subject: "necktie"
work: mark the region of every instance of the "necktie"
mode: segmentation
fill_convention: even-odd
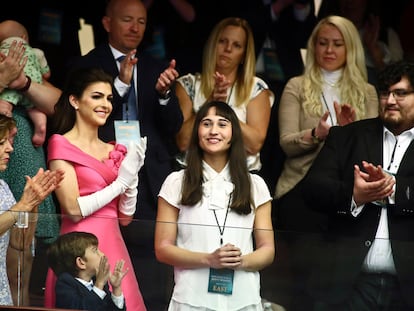
[[[90,292],[92,290],[94,285],[92,279],[91,281],[85,284],[85,285],[88,289]]]
[[[128,94],[127,101],[124,106],[123,109],[123,119],[126,120],[136,120],[138,119],[137,108],[137,101],[135,89],[134,77],[134,73],[133,72],[132,78],[130,84],[131,85]],[[125,57],[126,56],[121,56],[117,58],[118,63],[119,62],[123,62],[122,61]]]

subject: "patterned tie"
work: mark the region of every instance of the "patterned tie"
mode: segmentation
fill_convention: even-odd
[[[136,120],[138,119],[137,106],[137,101],[135,89],[134,76],[134,72],[130,83],[131,86],[129,90],[127,103],[124,105],[123,110],[123,119],[126,120]],[[117,58],[118,63],[119,62],[123,62],[122,61],[125,57],[126,56],[121,56]]]

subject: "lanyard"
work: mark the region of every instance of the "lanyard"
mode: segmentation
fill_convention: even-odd
[[[331,121],[331,125],[333,126],[335,125],[334,122],[331,112],[331,110],[330,110],[326,100],[323,91],[322,93],[322,97],[325,107],[327,110],[329,114],[329,117]]]
[[[394,159],[394,158],[396,150],[398,143],[398,137],[396,137],[396,140],[392,151],[391,158],[389,164],[387,168],[388,172],[391,168],[392,163],[393,165]]]
[[[227,208],[225,217],[224,222],[222,228],[220,225],[218,221],[217,215],[215,210],[213,210],[216,222],[219,230],[220,236],[220,246],[224,245],[223,244],[223,236],[225,228],[226,222],[230,207],[230,203],[232,198],[232,194],[230,194],[230,195]]]

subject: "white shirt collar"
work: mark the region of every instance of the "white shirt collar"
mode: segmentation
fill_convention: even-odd
[[[220,209],[227,208],[229,204],[229,199],[234,189],[234,185],[231,181],[228,162],[221,172],[217,172],[212,168],[204,161],[202,162],[203,172],[203,191],[204,197],[209,203],[209,209]]]

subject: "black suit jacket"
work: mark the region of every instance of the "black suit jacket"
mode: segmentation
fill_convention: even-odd
[[[113,303],[107,284],[104,289],[107,294],[103,300],[92,290],[91,291],[85,286],[68,273],[62,273],[58,278],[55,286],[56,300],[56,308],[74,309],[94,311],[113,311],[126,310],[124,302],[124,308],[120,309]]]
[[[156,82],[161,72],[167,68],[168,64],[164,64],[144,54],[138,55],[137,72],[137,86],[138,116],[140,123],[141,136],[147,136],[147,148],[144,167],[141,169],[138,189],[140,193],[138,197],[136,218],[155,219],[158,193],[165,178],[173,169],[173,157],[176,152],[175,145],[175,136],[181,127],[183,120],[183,116],[176,97],[173,91],[167,105],[160,105],[158,95],[155,89]],[[72,64],[73,67],[100,67],[115,78],[119,73],[117,65],[109,46],[106,42],[98,46]],[[114,88],[113,110],[105,125],[99,130],[100,137],[105,141],[115,140],[113,120],[122,120],[122,105],[125,101]]]
[[[324,146],[315,161],[304,180],[303,193],[305,200],[310,207],[329,214],[329,228],[319,250],[318,258],[314,264],[315,277],[311,282],[311,291],[315,295],[333,302],[339,302],[345,298],[361,268],[362,263],[375,236],[380,214],[380,208],[373,204],[366,204],[363,210],[358,217],[353,217],[350,213],[354,176],[354,164],[361,166],[363,159],[376,165],[383,165],[383,125],[379,118],[357,121],[345,127],[332,127]],[[400,164],[396,177],[396,184],[395,205],[388,205],[388,226],[394,260],[398,276],[405,299],[410,306],[414,306],[414,160],[414,142],[408,148]]]

